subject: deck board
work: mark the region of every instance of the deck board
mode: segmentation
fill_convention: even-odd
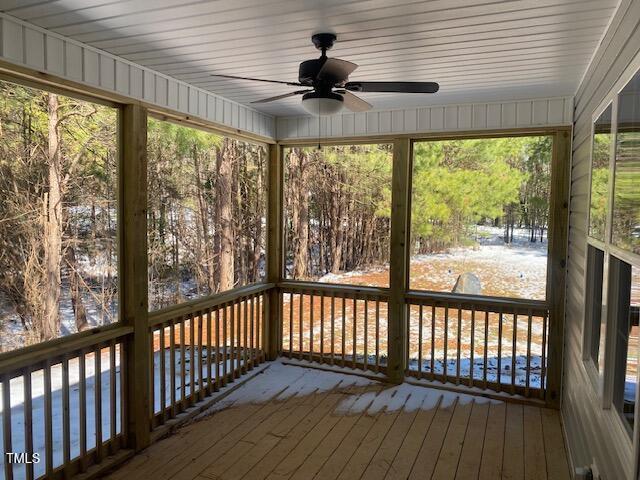
[[[569,475],[558,411],[407,385],[387,385],[355,376],[286,366],[276,362],[263,374],[232,392],[216,410],[150,447],[107,477],[112,480],[135,478],[194,480],[253,479],[403,479],[409,478],[430,479],[568,479]]]

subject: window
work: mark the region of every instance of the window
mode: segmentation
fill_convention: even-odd
[[[260,281],[264,278],[266,213],[266,151],[264,147],[203,131],[149,118],[148,133],[148,213],[149,305],[152,310]]]
[[[640,269],[614,257],[612,272],[613,281],[617,286],[618,296],[615,303],[616,331],[616,367],[614,371],[614,405],[624,420],[630,432],[633,430],[638,379],[638,323],[640,311]]]
[[[640,254],[640,71],[633,78],[618,95],[617,133],[615,163],[613,216],[612,217],[612,243],[618,247],[636,254]]]
[[[607,277],[604,275],[605,267],[605,257],[603,251],[590,245],[588,249],[587,274],[587,291],[592,293],[587,297],[587,309],[586,307],[590,335],[589,342],[589,356],[598,370],[602,369],[600,352],[604,352],[604,344],[606,340],[606,308],[603,308],[603,302],[606,298],[606,285],[602,280]]]
[[[548,225],[552,139],[548,137],[503,138],[415,142],[414,147],[412,186],[410,289],[533,299],[545,299],[548,249]]]
[[[594,123],[594,129],[592,149],[591,186],[589,219],[589,235],[598,240],[604,242],[608,207],[608,190],[612,137],[611,123],[612,113],[612,107],[610,104]]]
[[[286,277],[295,280],[313,280],[322,282],[377,286],[389,286],[390,213],[391,205],[392,144],[327,146],[320,149],[310,147],[285,149],[285,213]]]
[[[640,72],[636,72],[634,76],[619,92],[594,123],[592,153],[591,192],[585,299],[585,358],[590,358],[599,374],[598,389],[604,405],[611,405],[619,415],[629,433],[633,432],[638,396],[638,319],[640,308]],[[612,111],[617,113],[612,123]],[[616,148],[612,153],[612,141]]]
[[[0,351],[6,351],[118,321],[117,197],[117,109],[7,82],[0,82]]]

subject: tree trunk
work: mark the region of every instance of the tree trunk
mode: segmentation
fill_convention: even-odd
[[[86,330],[90,327],[87,320],[86,308],[82,299],[81,278],[78,272],[78,265],[74,247],[70,244],[66,249],[66,261],[68,266],[69,276],[70,291],[72,306],[74,312],[76,327],[78,332]],[[107,310],[109,306],[103,305],[102,310]]]
[[[222,148],[218,156],[218,175],[216,184],[217,188],[217,194],[216,196],[219,208],[219,223],[218,227],[219,231],[219,291],[232,290],[234,283],[233,227],[232,208],[233,203],[232,190],[233,161],[236,152],[234,141],[225,137],[223,141]]]
[[[44,223],[44,265],[45,277],[43,297],[43,316],[40,327],[40,335],[43,340],[53,339],[58,336],[60,320],[59,313],[59,305],[61,286],[61,277],[62,219],[62,177],[60,151],[60,139],[58,121],[58,113],[59,107],[57,94],[48,93],[48,152],[47,156],[48,170],[48,191],[45,195],[44,201],[46,210],[46,215]]]
[[[309,234],[308,225],[308,195],[306,185],[306,177],[305,173],[306,167],[306,154],[299,149],[291,149],[290,158],[292,165],[292,169],[295,173],[292,177],[292,186],[293,207],[292,212],[293,244],[294,248],[293,257],[293,275],[295,279],[305,279],[308,274],[308,238]]]

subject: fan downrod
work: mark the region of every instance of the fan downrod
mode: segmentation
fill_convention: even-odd
[[[336,34],[330,33],[319,33],[312,35],[312,41],[316,48],[324,53],[327,49],[328,50],[332,48],[337,38]]]

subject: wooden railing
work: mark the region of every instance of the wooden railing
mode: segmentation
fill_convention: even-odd
[[[388,293],[386,289],[298,282],[284,282],[279,284],[282,303],[282,351],[285,356],[335,365],[379,372],[385,372],[388,352],[387,347],[388,328],[387,311]]]
[[[548,308],[545,302],[419,292],[412,292],[406,295],[408,308],[407,374],[417,377],[526,396],[544,398],[547,366]]]
[[[166,424],[200,401],[265,361],[268,331],[267,302],[274,291],[280,300],[279,350],[287,357],[388,375],[389,335],[389,289],[290,281],[275,284],[258,284],[150,313],[148,327],[149,417],[145,428],[152,430]],[[128,450],[133,408],[127,401],[131,379],[127,368],[128,346],[135,333],[132,326],[115,325],[26,348],[12,355],[0,357],[1,407],[1,429],[4,452],[24,452],[31,461],[37,453],[40,463],[13,464],[4,461],[4,478],[64,478],[84,471],[123,448]],[[549,316],[547,303],[409,291],[404,297],[406,304],[406,376],[533,397],[544,397],[547,375]]]
[[[436,381],[543,399],[546,382],[549,309],[546,302],[422,292],[409,292],[405,295],[407,340],[405,361],[406,375]],[[286,357],[385,373],[388,355],[388,289],[289,281],[278,284],[281,293],[282,353]]]
[[[153,428],[175,417],[186,409],[264,361],[265,294],[273,285],[259,284],[154,312],[150,316],[150,364],[151,368],[150,397],[153,407],[150,412]]]
[[[104,457],[116,453],[122,446],[126,425],[124,403],[124,362],[123,339],[133,331],[130,327],[115,326],[99,331],[86,332],[76,336],[26,348],[0,362],[0,374],[2,378],[2,432],[4,452],[23,453],[21,464],[11,463],[4,457],[4,478],[8,480],[15,478],[65,478],[86,470],[90,465],[101,462]]]

